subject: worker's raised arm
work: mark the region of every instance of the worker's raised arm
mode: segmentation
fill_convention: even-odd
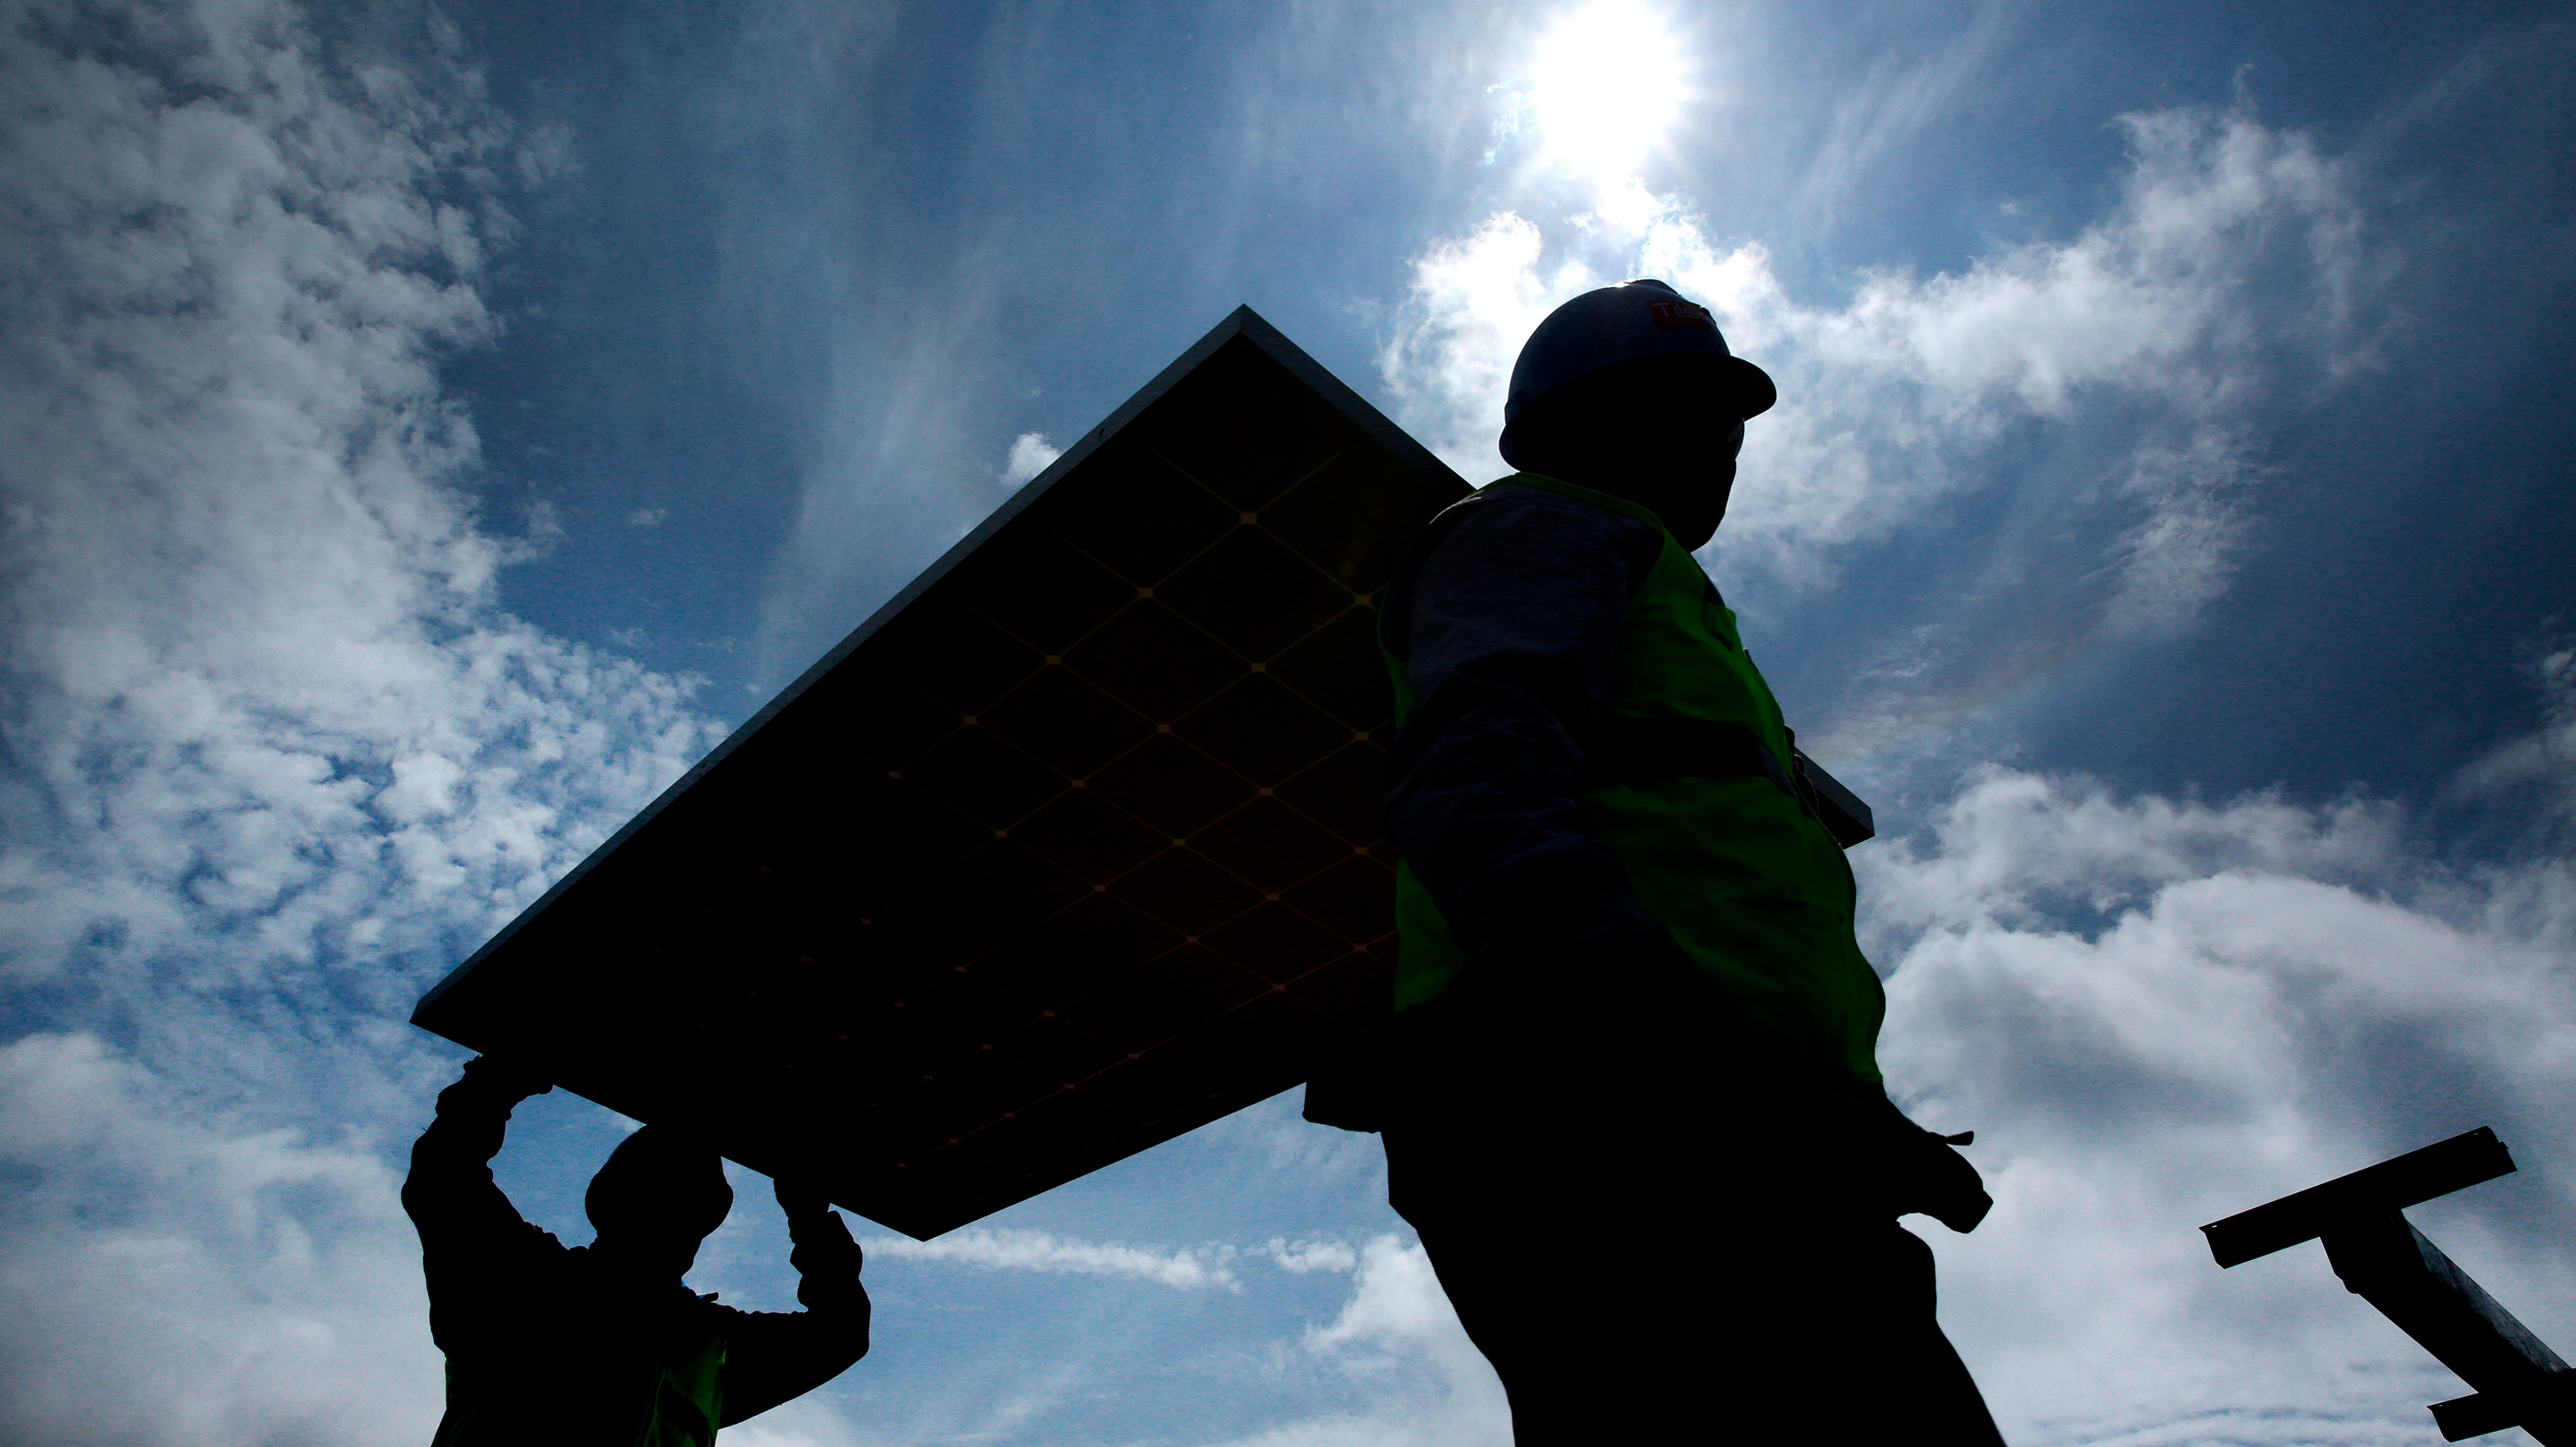
[[[529,1252],[560,1253],[560,1243],[523,1220],[494,1181],[488,1162],[501,1148],[512,1109],[525,1098],[552,1090],[550,1084],[487,1057],[478,1057],[438,1096],[435,1119],[416,1142],[401,1198],[420,1235],[430,1295],[432,1336],[448,1352],[471,1347],[506,1312],[510,1295],[521,1284],[516,1267]]]
[[[1661,552],[1661,534],[1645,522],[1534,487],[1497,486],[1443,516],[1387,599],[1386,642],[1403,665],[1418,702],[1392,747],[1385,817],[1399,852],[1449,921],[1472,971],[1495,956],[1570,959],[1624,943],[1669,947],[1669,934],[1635,901],[1614,853],[1584,821],[1576,780],[1603,715],[1631,594]]]
[[[493,1182],[488,1163],[500,1150],[512,1110],[525,1098],[551,1091],[551,1085],[486,1056],[468,1062],[460,1079],[443,1090],[437,1098],[435,1119],[416,1142],[402,1197],[407,1209],[427,1231],[426,1210],[442,1224],[459,1212],[475,1213],[496,1204],[513,1221],[519,1219]]]
[[[864,1255],[838,1214],[832,1211],[820,1190],[791,1178],[781,1178],[775,1192],[787,1218],[793,1249],[789,1259],[800,1275],[798,1299],[807,1309],[798,1313],[729,1313],[724,1329],[728,1340],[722,1426],[738,1423],[824,1384],[861,1358],[869,1348],[871,1305],[859,1278]]]

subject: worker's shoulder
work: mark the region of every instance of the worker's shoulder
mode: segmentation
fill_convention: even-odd
[[[1487,486],[1451,507],[1443,519],[1459,527],[1482,531],[1516,531],[1540,529],[1571,535],[1590,535],[1614,542],[1624,549],[1661,541],[1658,529],[1639,518],[1589,500],[1539,486],[1519,485],[1507,479]]]
[[[1496,483],[1448,509],[1434,524],[1416,557],[1437,558],[1426,566],[1453,577],[1500,573],[1518,576],[1585,577],[1605,568],[1628,575],[1632,585],[1663,551],[1662,531],[1632,516],[1542,487]]]
[[[1633,522],[1614,509],[1548,486],[1523,483],[1516,474],[1488,484],[1457,505],[1518,511],[1526,510],[1588,520],[1615,518]]]

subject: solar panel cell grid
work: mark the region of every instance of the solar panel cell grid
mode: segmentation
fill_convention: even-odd
[[[416,1018],[472,1046],[527,1055],[569,1087],[642,1118],[711,1108],[726,1153],[757,1168],[822,1168],[840,1203],[918,1236],[946,1230],[1296,1083],[1306,1060],[1385,1008],[1391,972],[1392,862],[1376,821],[1389,703],[1374,644],[1375,600],[1406,545],[1464,485],[1247,312],[1239,313],[1098,433],[433,994]]]

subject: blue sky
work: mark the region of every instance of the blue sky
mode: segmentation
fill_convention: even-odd
[[[2460,1388],[2336,1283],[2313,1248],[2218,1274],[2192,1226],[2474,1124],[2496,1125],[2524,1167],[2416,1219],[2564,1352],[2576,1328],[2576,570],[2569,431],[2576,13],[2562,5],[1529,4],[324,6],[9,0],[0,20],[0,1011],[0,1421],[9,1437],[84,1443],[425,1441],[439,1384],[398,1184],[403,1153],[459,1053],[403,1023],[412,999],[881,600],[1234,306],[1246,302],[1471,478],[1487,478],[1508,360],[1538,315],[1590,284],[1658,274],[1708,303],[1784,398],[1750,429],[1735,513],[1704,556],[1813,752],[1876,804],[1884,836],[1858,850],[1865,941],[1890,984],[1890,1085],[1928,1124],[1975,1130],[1999,1208],[1974,1237],[1941,1234],[1945,1320],[2016,1443],[2430,1441],[2422,1406]],[[1504,1442],[1502,1402],[1384,1196],[1375,1140],[1303,1124],[1293,1093],[924,1247],[870,1227],[880,1346],[831,1388],[726,1436],[747,1444]],[[533,1219],[580,1240],[579,1189],[621,1124],[560,1093],[524,1108],[500,1173]],[[692,1281],[755,1308],[793,1299],[776,1215],[753,1180]],[[1671,1243],[1532,1219],[1545,1269],[1652,1272]]]

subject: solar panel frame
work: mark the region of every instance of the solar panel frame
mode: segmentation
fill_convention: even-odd
[[[474,1049],[523,1056],[569,1089],[640,1119],[701,1118],[729,1156],[760,1170],[816,1169],[839,1204],[924,1240],[1300,1083],[1306,1060],[1382,1013],[1391,972],[1392,859],[1377,835],[1373,770],[1383,763],[1385,697],[1372,639],[1375,595],[1412,534],[1469,485],[1246,307],[1236,311],[1020,490],[422,999],[413,1020]],[[833,802],[907,824],[902,848],[834,833]],[[1014,591],[993,560],[1037,555],[1050,587]],[[995,1102],[980,1120],[929,1108],[933,1100]],[[1076,637],[1083,600],[1109,620]],[[815,720],[845,717],[850,728],[823,738]]]

